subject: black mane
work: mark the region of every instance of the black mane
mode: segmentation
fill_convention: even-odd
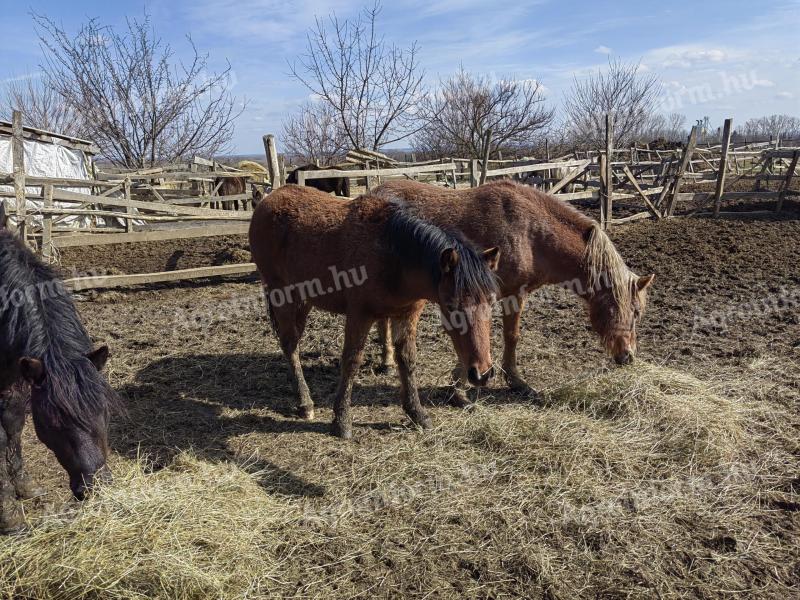
[[[435,285],[439,285],[442,275],[440,259],[442,252],[449,248],[454,248],[460,256],[454,271],[455,287],[455,296],[460,302],[470,297],[482,301],[497,293],[498,289],[495,273],[489,269],[480,252],[460,231],[446,230],[415,215],[407,204],[399,199],[393,199],[388,201],[392,208],[390,215],[386,223],[385,234],[390,252],[405,264],[427,269],[430,273]]]
[[[87,428],[96,414],[110,408],[109,403],[116,403],[116,395],[87,356],[93,349],[93,344],[61,279],[8,231],[0,229],[0,353],[4,358],[0,368],[8,372],[20,357],[31,357],[41,360],[45,369],[45,378],[41,386],[49,393],[36,395],[44,406],[37,404],[37,409],[48,411],[58,422],[68,422],[82,428]]]

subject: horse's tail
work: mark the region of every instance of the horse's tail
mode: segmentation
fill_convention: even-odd
[[[262,288],[264,299],[272,329],[273,333],[277,336],[278,332],[278,328],[277,319],[274,309],[270,301],[269,290],[266,284],[262,280]]]

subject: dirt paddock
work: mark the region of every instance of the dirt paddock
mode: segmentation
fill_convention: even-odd
[[[45,528],[54,545],[62,544],[63,572],[44,582],[4,541],[3,557],[16,560],[13,575],[3,572],[5,592],[21,596],[26,584],[55,596],[86,580],[94,597],[356,597],[717,597],[726,596],[788,598],[800,590],[800,221],[795,213],[776,219],[642,221],[615,228],[611,234],[629,264],[640,274],[657,273],[640,336],[640,354],[630,373],[662,373],[655,391],[677,385],[670,374],[680,373],[721,402],[741,422],[711,421],[691,409],[699,399],[687,394],[679,428],[663,420],[629,390],[578,401],[568,392],[618,373],[601,350],[578,300],[559,290],[536,293],[524,315],[520,368],[539,396],[513,395],[497,383],[475,395],[477,409],[464,412],[447,406],[452,352],[430,307],[420,329],[418,378],[437,428],[426,433],[411,429],[398,404],[396,378],[375,372],[380,358],[374,334],[354,392],[355,440],[348,444],[327,435],[342,338],[341,319],[313,311],[301,348],[306,376],[318,409],[315,423],[293,419],[293,395],[277,342],[268,329],[256,281],[243,279],[81,294],[77,306],[92,336],[113,349],[108,371],[128,410],[112,424],[111,441],[117,489],[140,480],[125,478],[131,464],[144,464],[143,483],[200,472],[202,509],[238,516],[237,495],[225,491],[231,468],[251,482],[265,516],[252,525],[232,520],[224,525],[250,555],[228,556],[227,537],[214,538],[212,516],[196,537],[165,540],[158,525],[141,533],[154,562],[169,562],[159,548],[173,543],[183,548],[183,569],[205,571],[208,580],[157,580],[140,574],[156,568],[137,557],[139,572],[90,577],[91,568],[71,554],[83,542],[71,520],[86,509],[69,501],[65,475],[28,427],[24,444],[30,468],[48,493],[24,505],[33,530]],[[63,250],[64,269],[142,272],[248,260],[246,239],[233,237]],[[113,531],[98,522],[93,534],[113,545]],[[241,573],[231,566],[255,554],[262,557]],[[196,517],[188,513],[176,518],[177,533]],[[495,327],[495,357],[503,346]],[[668,433],[684,445],[663,444]]]

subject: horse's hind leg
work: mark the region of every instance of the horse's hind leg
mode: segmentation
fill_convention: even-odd
[[[306,382],[303,373],[299,351],[299,341],[303,333],[310,306],[305,303],[285,303],[280,306],[274,306],[267,297],[267,302],[270,318],[280,342],[282,351],[290,366],[290,377],[293,389],[298,398],[298,414],[302,419],[314,420],[314,405]]]
[[[26,396],[15,389],[10,396],[0,420],[7,437],[6,461],[9,475],[17,496],[21,498],[32,498],[42,494],[42,490],[34,485],[32,480],[25,469],[22,453],[21,435],[25,424],[26,403]]]
[[[419,401],[416,377],[416,360],[417,356],[416,339],[417,324],[421,313],[421,309],[416,311],[407,317],[392,320],[392,326],[393,340],[401,383],[401,400],[404,410],[414,423],[421,427],[426,429],[431,427],[431,420]]]
[[[394,349],[394,345],[392,341],[391,324],[389,318],[377,320],[377,327],[382,354],[382,362],[380,368],[380,373],[390,373],[394,371],[396,366]]]
[[[341,370],[340,381],[334,398],[334,417],[332,425],[332,433],[337,436],[346,439],[352,438],[352,417],[350,405],[354,378],[363,360],[363,351],[373,320],[360,315],[348,315],[345,324],[345,339],[341,362]]]
[[[0,426],[0,534],[9,533],[20,529],[25,523],[19,503],[16,498],[14,487],[6,458],[9,450],[9,438],[4,426]],[[0,424],[3,424],[6,411],[5,403],[8,398],[2,397],[0,401]]]

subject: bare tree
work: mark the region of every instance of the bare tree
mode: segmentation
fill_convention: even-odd
[[[100,147],[103,156],[116,165],[132,168],[144,167],[197,155],[210,156],[224,150],[232,137],[235,118],[241,113],[229,91],[230,65],[220,73],[207,73],[207,55],[201,55],[190,39],[191,55],[188,63],[175,61],[172,49],[156,37],[147,15],[143,20],[129,19],[125,32],[119,33],[93,19],[84,24],[74,37],[46,16],[34,15],[45,56],[43,67],[48,84],[80,115],[88,136]]]
[[[335,112],[328,104],[317,102],[306,104],[295,114],[288,117],[283,124],[283,143],[288,153],[297,157],[307,163],[317,163],[325,165],[333,164],[345,155],[347,144],[347,137],[343,130]]]
[[[41,129],[75,137],[86,137],[87,132],[80,114],[43,78],[41,72],[32,76],[14,79],[6,83],[5,95],[0,102],[0,111],[9,120],[13,110],[20,110],[24,115],[26,124]]]
[[[328,25],[322,20],[317,18],[315,26],[307,35],[307,53],[295,64],[290,64],[291,74],[315,94],[334,111],[349,142],[353,147],[376,150],[385,145],[406,138],[416,130],[415,110],[422,94],[423,73],[418,63],[418,48],[415,42],[405,49],[387,43],[378,33],[376,27],[381,5],[376,3],[353,20],[341,20],[334,14],[328,17]]]
[[[661,88],[660,82],[655,76],[642,73],[639,63],[627,63],[612,59],[606,72],[599,72],[583,80],[574,79],[572,87],[564,102],[564,108],[567,125],[576,143],[600,148],[604,145],[605,125],[604,121],[606,112],[614,113],[614,139],[621,144],[628,144],[646,128],[656,109]]]
[[[800,138],[800,118],[788,115],[775,114],[773,115],[750,119],[746,121],[738,133],[750,137],[779,137],[783,139],[796,138]]]
[[[530,146],[549,125],[555,112],[545,106],[541,84],[534,80],[517,80],[509,79],[492,82],[489,78],[476,76],[465,71],[462,67],[456,74],[440,82],[436,93],[428,95],[421,102],[419,116],[424,126],[415,136],[413,143],[415,149],[439,156],[456,156],[479,157],[484,155],[487,130],[491,129],[492,135],[490,154],[502,148],[512,149],[522,146]]]
[[[638,137],[640,141],[649,141],[661,139],[671,142],[683,141],[687,134],[686,123],[687,119],[686,116],[680,113],[670,113],[666,115],[660,114],[653,115],[650,120],[646,123]]]

